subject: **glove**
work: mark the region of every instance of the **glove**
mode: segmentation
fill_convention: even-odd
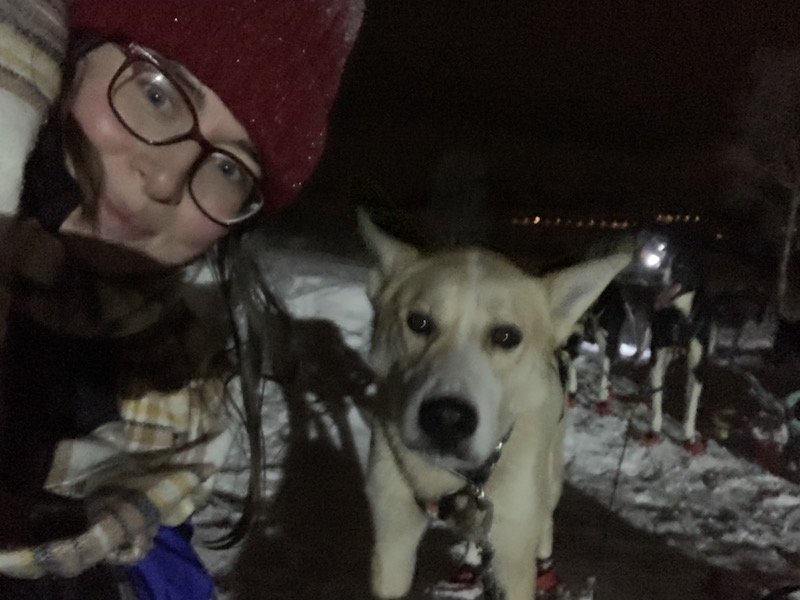
[[[143,494],[126,489],[103,490],[90,497],[87,502],[89,518],[88,529],[73,537],[60,539],[35,546],[11,551],[0,552],[0,574],[14,578],[34,579],[49,575],[70,578],[78,575],[101,562],[128,564],[140,560],[152,546],[160,521],[158,511]]]

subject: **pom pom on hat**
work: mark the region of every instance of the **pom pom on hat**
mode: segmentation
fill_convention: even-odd
[[[134,2],[123,0],[72,0],[70,7],[70,28],[137,42],[182,64],[220,97],[246,129],[261,154],[265,171],[265,206],[273,210],[289,204],[314,170],[324,148],[329,113],[338,90],[341,74],[359,29],[363,14],[363,0],[138,0]]]

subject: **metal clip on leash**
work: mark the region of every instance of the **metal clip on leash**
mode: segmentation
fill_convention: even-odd
[[[483,588],[483,600],[505,600],[505,594],[497,579],[492,563],[494,548],[488,538],[493,518],[493,504],[485,494],[483,485],[470,483],[458,491],[442,498],[437,507],[437,517],[466,543],[461,571],[455,576],[458,581],[473,581],[476,585],[479,581]]]
[[[494,555],[494,549],[489,539],[489,534],[493,517],[493,503],[489,500],[481,486],[470,486],[470,491],[474,497],[477,509],[485,513],[480,529],[480,535],[476,542],[481,559],[481,580],[484,589],[483,600],[505,600],[505,592],[499,583],[492,562]]]

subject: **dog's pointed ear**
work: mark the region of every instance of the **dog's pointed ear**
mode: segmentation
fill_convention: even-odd
[[[358,208],[357,215],[360,235],[373,255],[377,258],[381,275],[385,277],[397,272],[416,259],[419,255],[419,251],[412,246],[402,242],[386,233],[374,224],[363,208]]]
[[[619,272],[630,263],[632,256],[630,252],[621,252],[597,259],[590,260],[546,276],[545,281],[548,295],[549,307],[554,325],[555,341],[559,346],[567,339],[573,326]]]

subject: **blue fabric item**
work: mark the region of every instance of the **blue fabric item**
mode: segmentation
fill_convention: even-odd
[[[160,526],[152,550],[140,561],[126,570],[139,600],[209,600],[213,597],[214,589],[213,580],[200,561],[190,542],[192,535],[192,526],[187,522],[175,528]]]

